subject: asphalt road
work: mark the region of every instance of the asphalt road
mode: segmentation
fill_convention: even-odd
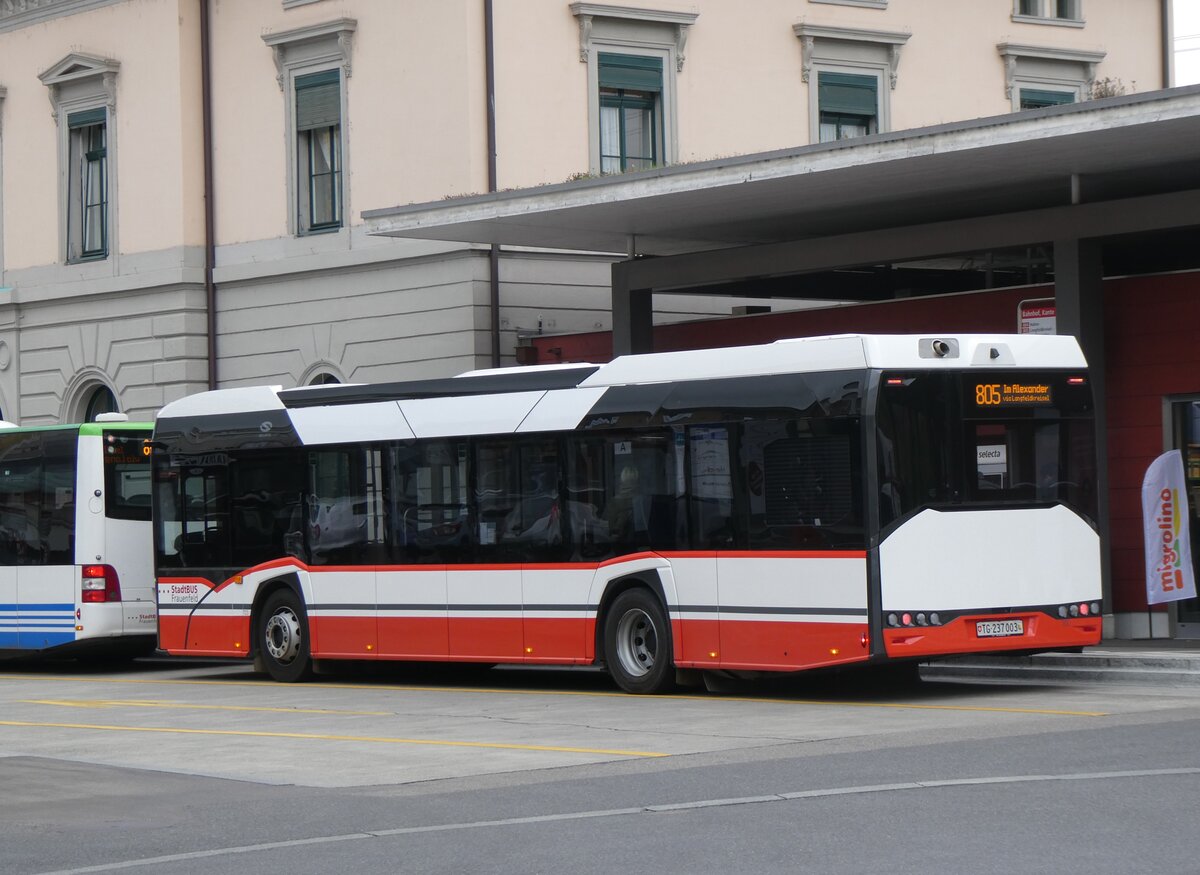
[[[0,874],[58,872],[221,873],[251,871],[321,872],[752,872],[1200,873],[1194,802],[1200,798],[1200,689],[1118,686],[977,686],[930,682],[899,687],[853,674],[744,685],[724,695],[627,696],[596,671],[499,669],[470,673],[395,666],[350,671],[303,685],[275,685],[234,664],[147,660],[116,671],[73,666],[0,664]]]

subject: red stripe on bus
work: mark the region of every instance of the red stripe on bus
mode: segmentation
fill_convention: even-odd
[[[980,615],[961,616],[939,627],[886,628],[883,635],[887,654],[893,657],[923,657],[963,653],[1087,646],[1099,644],[1102,626],[1100,619],[1058,619],[1039,613],[1024,614]],[[980,620],[1019,619],[1024,621],[1024,634],[1004,637],[978,637],[976,624]]]
[[[389,617],[316,615],[309,618],[313,657],[320,658],[382,659],[547,664],[590,664],[595,658],[595,619],[589,618]],[[745,670],[794,670],[862,661],[869,655],[861,640],[868,627],[864,624],[738,620],[673,620],[674,660],[681,668],[723,668]],[[183,617],[162,617],[159,644],[170,653],[233,657],[248,655],[249,618],[241,616],[195,615],[189,624]]]

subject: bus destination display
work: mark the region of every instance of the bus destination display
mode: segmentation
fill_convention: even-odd
[[[974,387],[974,402],[977,407],[991,408],[1006,407],[1023,407],[1053,404],[1053,393],[1051,384],[1035,382],[997,382],[978,382]]]

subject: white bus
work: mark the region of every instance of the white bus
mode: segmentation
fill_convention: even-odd
[[[134,656],[152,652],[156,643],[150,491],[149,423],[128,423],[120,414],[102,414],[95,423],[25,428],[0,422],[0,656]]]
[[[156,422],[154,459],[159,642],[171,654],[244,656],[283,682],[307,677],[315,659],[445,660],[490,663],[605,664],[618,685],[632,693],[666,690],[682,671],[763,672],[922,659],[971,651],[1030,651],[1093,645],[1100,638],[1100,546],[1096,525],[1094,421],[1084,359],[1074,338],[1049,336],[836,336],[736,348],[626,356],[607,364],[502,369],[409,384],[237,388],[204,393],[166,405]]]

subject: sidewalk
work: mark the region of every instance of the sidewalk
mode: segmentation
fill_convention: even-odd
[[[1170,650],[1193,651],[1200,653],[1200,639],[1176,639],[1155,638],[1151,639],[1104,639],[1095,648],[1087,648],[1087,650]]]
[[[1180,686],[1200,688],[1200,640],[1160,639],[1111,639],[1077,653],[1047,653],[1027,655],[978,654],[932,661],[920,667],[923,680],[998,683],[1054,684],[1059,683],[1096,683]]]

